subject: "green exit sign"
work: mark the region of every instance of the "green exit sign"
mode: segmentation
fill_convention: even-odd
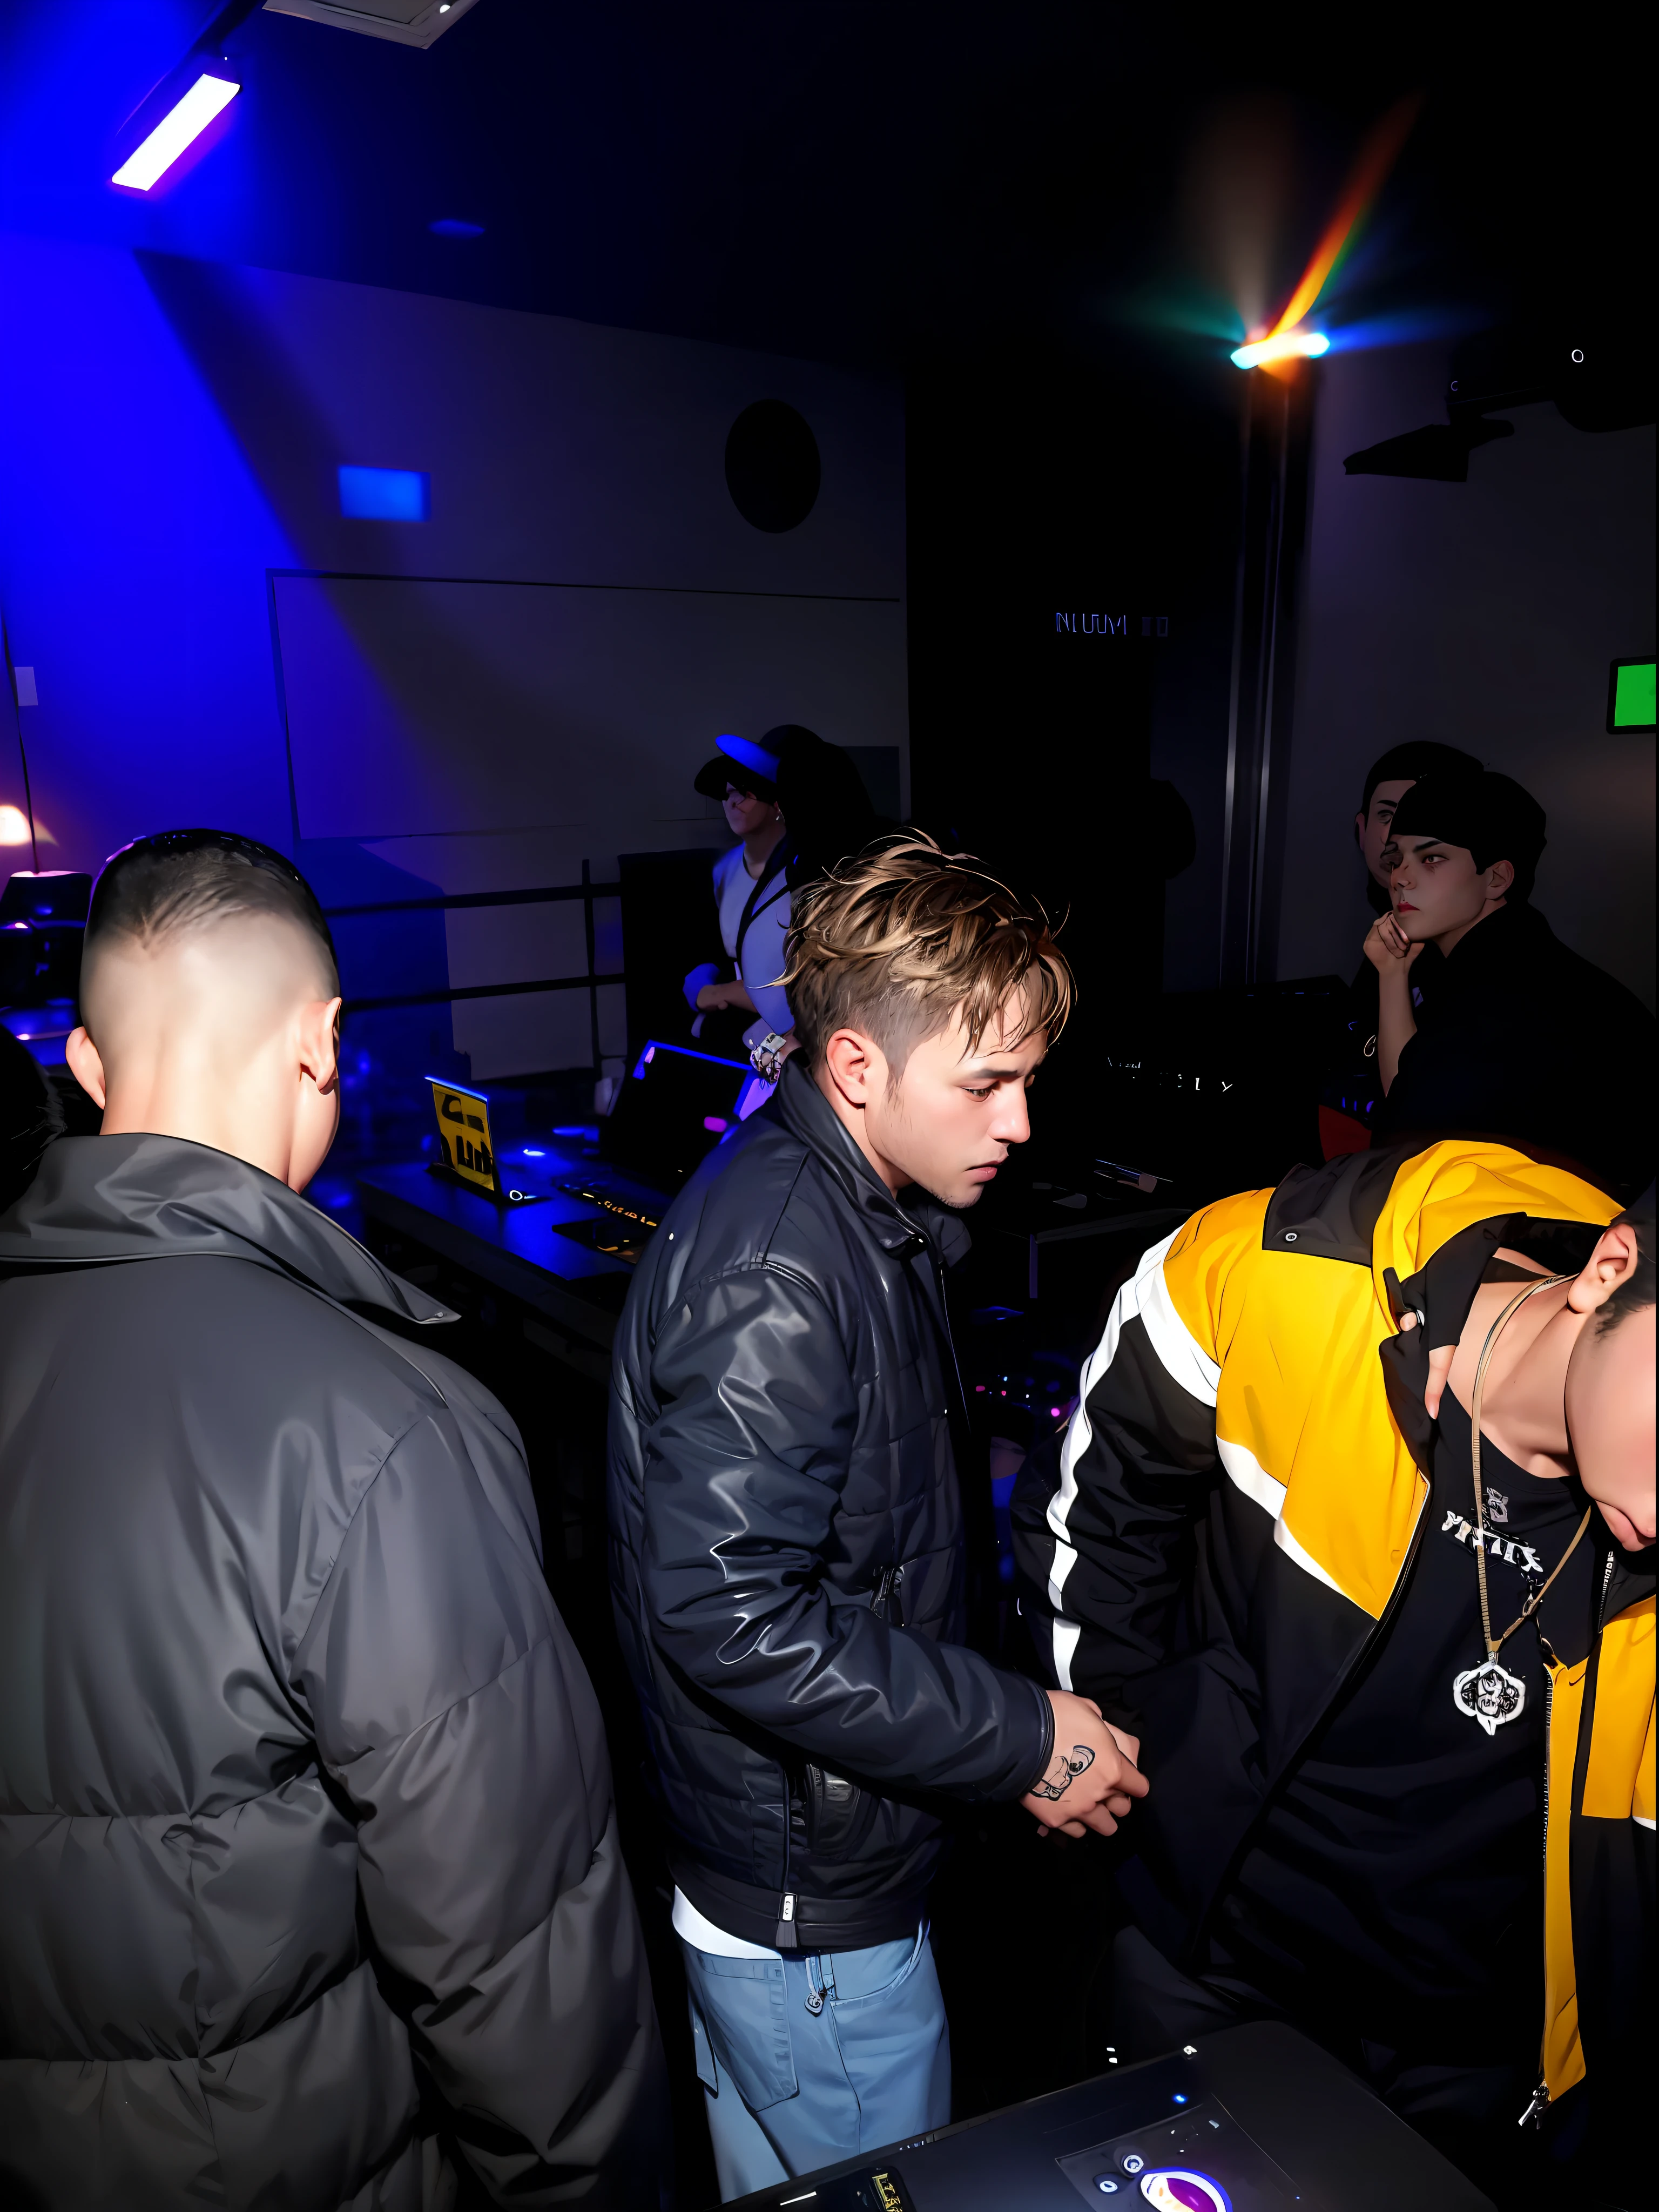
[[[1651,658],[1613,660],[1610,665],[1607,728],[1608,732],[1654,732],[1656,726],[1656,661]]]

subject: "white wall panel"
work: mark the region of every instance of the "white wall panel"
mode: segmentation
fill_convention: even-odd
[[[638,845],[647,822],[699,817],[690,780],[725,729],[757,736],[778,720],[801,720],[833,743],[899,747],[904,743],[906,701],[903,612],[897,602],[739,593],[284,574],[274,578],[277,635],[300,835],[370,840],[584,827],[601,850],[626,823]]]

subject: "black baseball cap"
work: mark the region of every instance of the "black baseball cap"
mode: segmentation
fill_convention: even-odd
[[[768,746],[733,734],[718,737],[716,755],[699,770],[693,786],[700,793],[718,799],[723,799],[728,785],[765,799],[775,799],[781,763],[778,754]]]

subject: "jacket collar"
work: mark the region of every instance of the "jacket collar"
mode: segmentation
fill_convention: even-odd
[[[955,1266],[967,1253],[971,1239],[959,1215],[915,1186],[910,1186],[902,1206],[874,1171],[797,1055],[785,1061],[775,1097],[766,1110],[811,1151],[833,1176],[878,1244],[896,1257],[931,1244],[947,1266]]]
[[[1600,1610],[1599,1625],[1602,1626],[1626,1607],[1654,1595],[1656,1584],[1656,1547],[1650,1546],[1633,1554],[1617,1546],[1611,1549]]]
[[[294,1278],[343,1305],[367,1307],[422,1324],[453,1321],[458,1316],[420,1290],[394,1276],[331,1218],[268,1174],[231,1155],[187,1140],[155,1134],[61,1138],[46,1148],[33,1184],[0,1220],[0,1273],[33,1266],[63,1267],[197,1255],[237,1256]]]
[[[1386,1340],[1380,1349],[1388,1403],[1414,1462],[1431,1482],[1437,1427],[1424,1406],[1430,1348],[1457,1341],[1487,1266],[1500,1244],[1521,1252],[1557,1273],[1577,1270],[1585,1263],[1601,1232],[1593,1223],[1542,1219],[1516,1213],[1472,1224],[1448,1241],[1418,1273],[1401,1284],[1391,1268],[1384,1274],[1395,1322],[1408,1310],[1419,1314],[1419,1326]],[[1632,1555],[1615,1546],[1599,1515],[1592,1526],[1597,1549],[1607,1562],[1598,1626],[1655,1590],[1655,1547]]]
[[[1500,1244],[1519,1251],[1554,1273],[1575,1272],[1585,1263],[1601,1231],[1595,1224],[1511,1214],[1473,1224],[1449,1239],[1417,1273],[1401,1282],[1391,1267],[1383,1271],[1395,1322],[1411,1310],[1419,1316],[1417,1328],[1387,1340],[1380,1350],[1389,1407],[1418,1466],[1430,1478],[1436,1431],[1424,1404],[1430,1349],[1458,1342],[1487,1267]]]
[[[1462,982],[1477,982],[1490,971],[1507,970],[1516,963],[1540,957],[1557,942],[1547,919],[1527,902],[1500,906],[1466,933],[1445,959],[1446,970]]]

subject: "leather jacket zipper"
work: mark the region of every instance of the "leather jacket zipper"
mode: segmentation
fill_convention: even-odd
[[[919,1242],[928,1260],[937,1302],[939,1328],[951,1358],[951,1372],[956,1383],[958,1409],[964,1423],[970,1423],[971,1418],[951,1325],[942,1255],[926,1231],[896,1206],[900,1218]]]
[[[958,1407],[966,1434],[971,1431],[971,1416],[951,1325],[942,1259],[930,1245],[929,1249],[939,1304],[942,1332],[951,1356],[952,1373],[956,1382]]]

